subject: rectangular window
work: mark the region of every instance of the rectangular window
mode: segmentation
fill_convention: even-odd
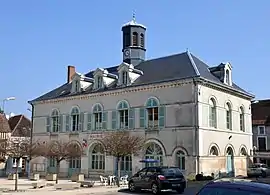
[[[265,135],[265,126],[258,126],[258,135]]]
[[[98,76],[97,81],[97,86],[98,90],[100,88],[102,88],[102,77],[100,76]]]
[[[132,171],[132,158],[129,154],[129,156],[122,157],[121,159],[120,166],[120,170],[123,171]]]
[[[128,110],[119,110],[119,115],[120,127],[121,129],[128,128]]]
[[[228,109],[226,112],[226,117],[227,129],[231,129],[231,113]]]
[[[125,70],[123,73],[122,71],[122,82],[124,85],[128,84],[128,74]]]
[[[99,130],[102,129],[102,112],[98,112],[100,113],[94,113],[94,117],[95,123],[94,122],[95,127],[94,125],[95,130]]]
[[[52,132],[58,132],[59,130],[59,117],[58,116],[54,116],[53,118],[52,116]]]
[[[266,143],[266,137],[257,137],[258,145],[258,150],[261,151],[266,151],[267,148]]]
[[[240,130],[243,131],[244,131],[244,114],[242,113],[240,113]]]
[[[210,107],[209,123],[210,127],[212,127],[216,128],[217,127],[216,122],[216,107],[212,106],[214,107]]]
[[[148,115],[148,127],[158,127],[158,107],[152,107],[154,108],[149,108],[147,109]]]
[[[78,131],[79,127],[79,116],[77,113],[76,115],[72,115],[72,131]]]

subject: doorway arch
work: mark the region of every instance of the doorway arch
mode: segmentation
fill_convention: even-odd
[[[227,172],[228,176],[229,176],[233,177],[234,175],[234,152],[232,146],[228,146],[226,150],[226,164]]]

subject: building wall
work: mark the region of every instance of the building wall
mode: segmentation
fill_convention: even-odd
[[[241,161],[246,161],[246,157],[241,157],[240,151],[243,147],[249,155],[251,148],[252,150],[252,131],[250,101],[236,96],[219,91],[215,89],[200,85],[198,87],[200,94],[198,97],[199,103],[198,102],[199,112],[199,153],[206,163],[201,162],[201,172],[212,172],[217,171],[217,167],[222,171],[226,171],[226,151],[228,147],[231,147],[233,151],[233,155],[235,156],[234,162],[235,170],[238,171],[243,169],[243,162]],[[216,100],[217,118],[217,128],[210,127],[209,122],[209,103],[212,96]],[[226,111],[225,106],[227,102],[230,102],[232,109],[232,130],[228,130],[226,126]],[[219,160],[213,160],[213,157],[206,157],[210,155],[210,148],[213,146],[217,146],[218,152]],[[240,106],[244,107],[244,121],[245,131],[240,131]]]

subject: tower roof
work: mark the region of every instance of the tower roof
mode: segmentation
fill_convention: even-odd
[[[122,29],[124,27],[131,26],[135,26],[140,27],[145,29],[147,28],[143,25],[136,22],[135,14],[133,14],[133,16],[132,20],[122,26]]]

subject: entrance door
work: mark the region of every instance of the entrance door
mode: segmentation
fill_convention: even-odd
[[[73,174],[80,173],[81,169],[81,158],[71,158],[69,162],[68,176],[71,177]]]
[[[230,177],[234,176],[234,158],[233,151],[231,147],[228,147],[227,151],[226,160],[226,164],[227,172],[228,176],[232,176]]]

